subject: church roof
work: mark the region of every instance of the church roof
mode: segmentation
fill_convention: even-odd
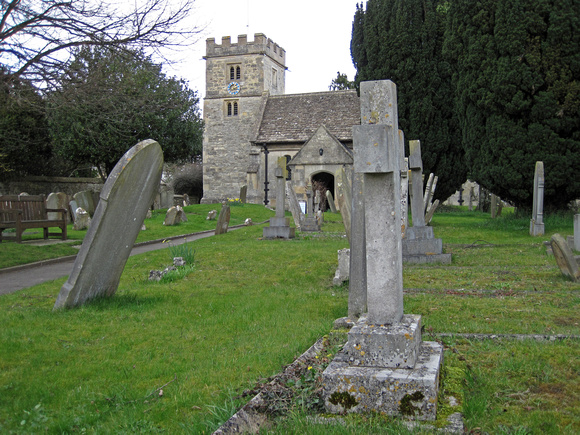
[[[312,137],[318,128],[322,125],[326,126],[329,132],[341,141],[352,141],[352,126],[360,123],[360,102],[355,89],[345,91],[331,91],[327,92],[270,96],[267,101],[259,130],[255,142],[260,143],[274,143],[305,142]]]

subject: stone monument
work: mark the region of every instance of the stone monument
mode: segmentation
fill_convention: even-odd
[[[425,209],[422,179],[422,164],[420,140],[411,140],[409,143],[410,154],[408,160],[409,167],[411,174],[411,181],[410,196],[412,220],[412,226],[406,229],[402,246],[403,258],[405,262],[412,263],[433,263],[437,262],[445,264],[451,263],[451,254],[443,254],[442,240],[434,238],[433,228],[426,225],[425,216]]]
[[[263,239],[275,239],[279,238],[286,239],[290,239],[295,237],[295,228],[290,227],[289,218],[285,218],[286,179],[288,176],[286,165],[286,160],[284,156],[277,160],[278,165],[275,169],[275,174],[277,182],[276,187],[276,216],[269,219],[269,226],[263,228]]]
[[[364,189],[368,315],[359,319],[349,332],[348,342],[323,373],[323,394],[327,411],[334,413],[355,412],[376,412],[391,415],[412,414],[416,419],[435,420],[440,366],[444,349],[439,343],[421,341],[421,316],[403,314],[403,293],[400,204],[400,165],[396,93],[395,85],[392,81],[361,82],[361,126],[353,126],[354,160],[355,172],[364,174]]]
[[[49,209],[57,209],[66,211],[65,218],[68,222],[68,213],[67,209],[68,199],[66,194],[62,192],[53,192],[48,195],[46,202],[46,207]],[[57,220],[61,219],[61,213],[57,212],[48,212],[47,215],[48,220]]]
[[[306,186],[307,204],[307,212],[302,222],[301,227],[301,232],[316,232],[320,231],[320,226],[318,221],[316,217],[316,214],[313,202],[313,195],[312,186],[310,183]]]
[[[542,161],[537,161],[535,168],[533,194],[533,200],[532,217],[530,223],[530,236],[539,236],[544,235],[543,210],[544,192],[544,166]]]
[[[285,187],[286,191],[286,195],[291,213],[297,230],[300,230],[304,218],[304,214],[303,214],[299,203],[295,193],[290,182],[286,180]]]
[[[91,223],[75,261],[70,276],[61,289],[53,309],[79,306],[91,299],[103,296],[111,297],[115,294],[123,270],[159,185],[163,166],[163,155],[160,145],[152,140],[145,140],[130,148],[112,170],[100,194],[100,199]]]
[[[226,200],[222,203],[222,207],[219,214],[214,235],[218,235],[227,233],[229,227],[230,217],[231,212]]]
[[[580,282],[580,270],[576,259],[572,251],[563,237],[559,234],[554,234],[551,238],[551,245],[553,254],[560,269],[563,274],[576,282]]]

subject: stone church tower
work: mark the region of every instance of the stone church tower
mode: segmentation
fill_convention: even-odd
[[[216,44],[214,38],[206,39],[206,94],[204,102],[204,114],[205,130],[203,150],[204,203],[218,202],[228,198],[238,198],[241,185],[248,185],[248,202],[258,202],[254,197],[258,190],[256,175],[260,157],[260,148],[250,144],[257,133],[268,95],[282,95],[285,91],[285,51],[263,34],[255,34],[253,42],[247,40],[247,35],[239,35],[237,43],[232,43],[230,37],[223,37],[221,45]]]
[[[255,34],[253,42],[248,41],[246,35],[239,35],[237,43],[232,43],[230,37],[224,37],[219,46],[212,37],[206,41],[206,96],[204,102],[203,185],[204,193],[201,203],[212,203],[238,197],[242,186],[247,185],[247,202],[275,205],[274,173],[278,159],[284,158],[290,171],[289,180],[299,200],[306,200],[306,186],[313,182],[322,182],[334,195],[336,187],[335,172],[342,167],[352,167],[352,126],[360,123],[360,102],[355,90],[309,93],[285,95],[286,51],[262,34]]]

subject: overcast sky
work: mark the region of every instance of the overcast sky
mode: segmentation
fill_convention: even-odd
[[[237,42],[237,35],[248,34],[248,41],[253,41],[254,33],[262,33],[286,50],[286,94],[297,93],[328,91],[328,87],[339,71],[347,74],[349,80],[353,80],[355,72],[350,55],[350,43],[353,17],[356,9],[357,0],[195,0],[195,10],[191,19],[194,26],[206,28],[200,33],[200,40],[186,53],[181,53],[180,57],[187,57],[187,60],[165,71],[170,75],[176,75],[189,81],[189,87],[198,91],[203,98],[205,91],[205,62],[202,58],[205,54],[205,39],[213,37],[219,45],[223,36],[232,36],[232,42]]]

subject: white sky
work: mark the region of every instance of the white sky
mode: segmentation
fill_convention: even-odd
[[[328,91],[328,87],[339,71],[347,74],[349,80],[354,80],[355,71],[350,54],[351,27],[358,0],[195,0],[195,10],[191,18],[192,25],[200,28],[206,26],[200,35],[200,40],[192,47],[190,52],[180,53],[178,57],[188,59],[171,68],[166,68],[166,73],[180,77],[188,81],[191,89],[199,91],[201,98],[205,93],[205,62],[202,58],[205,54],[205,39],[213,37],[219,45],[223,36],[232,36],[232,43],[237,41],[238,34],[248,34],[248,41],[253,41],[255,33],[262,33],[286,50],[286,94]]]

